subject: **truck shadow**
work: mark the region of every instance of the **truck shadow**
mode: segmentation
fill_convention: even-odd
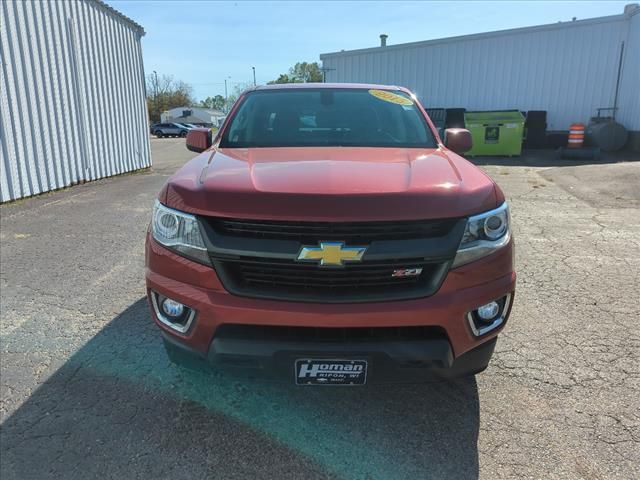
[[[229,373],[184,371],[168,363],[157,329],[151,323],[145,298],[139,300],[117,316],[28,398],[2,425],[1,478],[79,478],[108,477],[135,478],[374,478],[386,479],[441,478],[478,478],[479,399],[475,379],[410,386],[310,389],[263,382],[248,382]]]

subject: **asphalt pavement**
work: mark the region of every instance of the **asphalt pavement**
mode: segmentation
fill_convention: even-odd
[[[202,373],[182,371],[169,363],[145,302],[143,242],[155,196],[170,174],[193,155],[184,148],[184,139],[152,139],[153,170],[85,184],[0,207],[0,476],[3,480],[63,478],[248,479],[351,479],[640,478],[640,336],[638,332],[640,269],[640,162],[589,165],[552,160],[540,153],[509,160],[482,159],[483,168],[500,183],[510,202],[517,249],[518,286],[512,315],[489,369],[474,379],[409,386],[311,389],[254,381],[221,372]]]

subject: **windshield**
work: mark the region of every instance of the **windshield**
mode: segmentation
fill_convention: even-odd
[[[325,146],[419,147],[436,148],[436,142],[423,116],[412,98],[401,91],[354,89],[304,89],[252,91],[247,95],[224,132],[220,146],[224,148],[274,147]]]

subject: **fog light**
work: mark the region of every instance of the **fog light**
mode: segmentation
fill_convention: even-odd
[[[170,317],[176,318],[181,316],[184,312],[184,305],[169,298],[165,298],[162,302],[161,306],[164,313]]]
[[[474,336],[478,337],[486,334],[502,326],[506,320],[512,300],[512,294],[508,294],[503,297],[485,304],[472,311],[469,311],[466,316],[469,326]]]
[[[480,319],[484,321],[492,321],[498,314],[500,310],[500,305],[495,301],[493,301],[481,306],[477,310],[477,314]]]
[[[166,326],[179,333],[186,334],[190,328],[196,316],[196,311],[188,306],[171,299],[152,291],[150,295],[151,302],[158,321]]]

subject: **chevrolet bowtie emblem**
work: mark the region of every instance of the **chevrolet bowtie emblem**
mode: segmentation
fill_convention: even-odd
[[[367,246],[361,246],[345,247],[343,242],[320,242],[318,247],[303,246],[298,255],[297,260],[305,262],[318,262],[322,266],[343,266],[345,262],[356,262],[361,261],[363,256],[367,249]]]

